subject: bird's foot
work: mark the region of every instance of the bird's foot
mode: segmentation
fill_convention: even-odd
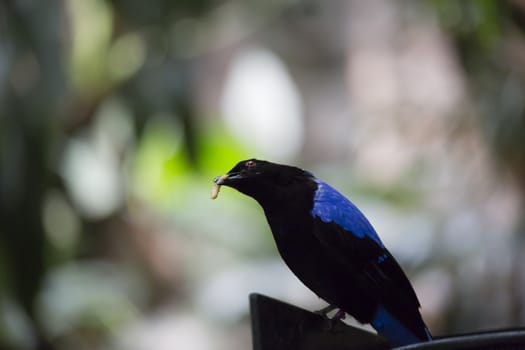
[[[333,318],[332,316],[332,320],[340,321],[345,319],[346,317],[346,313],[341,309],[339,309],[334,316]]]
[[[315,311],[315,313],[321,315],[324,319],[325,323],[323,328],[327,330],[333,330],[337,322],[338,322],[346,317],[346,313],[341,309],[336,306],[332,305],[328,305],[328,306],[317,311]],[[332,318],[327,315],[334,310],[336,310],[337,308],[337,311]]]

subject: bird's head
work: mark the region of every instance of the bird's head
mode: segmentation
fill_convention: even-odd
[[[218,186],[225,186],[233,188],[261,202],[269,198],[275,199],[288,193],[297,185],[301,185],[314,177],[312,174],[299,168],[291,166],[278,164],[262,160],[253,159],[249,159],[240,162],[236,165],[226,174],[215,178],[214,182],[216,186],[212,198],[216,197],[218,193]]]

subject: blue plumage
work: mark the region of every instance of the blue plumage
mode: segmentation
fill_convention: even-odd
[[[418,343],[420,340],[417,336],[401,323],[399,319],[395,317],[382,305],[378,305],[377,309],[371,322],[371,324],[377,332],[389,340],[392,345],[397,346],[402,346],[408,344]],[[427,340],[432,340],[431,336],[426,326],[425,329],[427,336]]]
[[[368,237],[375,241],[382,249],[384,246],[371,224],[358,208],[349,200],[331,186],[319,179],[315,179],[318,186],[314,196],[314,203],[311,215],[319,217],[324,223],[333,222],[339,225],[344,229],[352,233],[359,238]]]
[[[374,229],[362,212],[349,200],[334,188],[321,180],[314,178],[317,185],[314,195],[314,203],[311,211],[311,215],[318,218],[324,223],[336,223],[341,229],[340,234],[351,235],[359,239],[354,241],[354,245],[358,245],[360,241],[363,241],[363,249],[370,249],[369,245],[365,246],[363,239],[370,238],[376,244],[375,253],[370,256],[371,260],[376,262],[378,267],[383,263],[392,263],[393,259],[387,250]],[[412,332],[397,318],[392,315],[382,304],[378,304],[370,323],[377,331],[391,342],[394,346],[399,346],[418,342],[420,338]],[[424,325],[424,331],[428,340],[432,339],[428,330]],[[333,254],[337,256],[339,252],[338,249],[334,249]],[[327,235],[330,230],[326,229],[323,234]],[[320,240],[324,241],[325,237]]]

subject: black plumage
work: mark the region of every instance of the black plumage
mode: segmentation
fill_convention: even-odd
[[[395,346],[430,340],[431,336],[421,317],[419,310],[420,305],[412,286],[397,262],[385,247],[368,221],[355,205],[334,189],[309,172],[296,167],[278,164],[254,159],[250,159],[239,163],[225,175],[215,179],[215,184],[231,187],[255,199],[263,209],[280,254],[287,265],[303,283],[325,301],[351,315],[362,323],[369,323]]]

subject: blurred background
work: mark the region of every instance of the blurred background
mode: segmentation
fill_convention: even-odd
[[[213,177],[225,173],[239,160],[254,157],[306,167],[345,193],[364,211],[410,277],[420,298],[424,317],[435,335],[525,325],[525,214],[525,1],[451,1],[177,0],[1,0],[0,5],[0,349],[251,349],[247,294],[258,291],[312,310],[326,305],[297,281],[279,259],[261,210],[252,200],[224,187],[217,201],[209,200]]]

